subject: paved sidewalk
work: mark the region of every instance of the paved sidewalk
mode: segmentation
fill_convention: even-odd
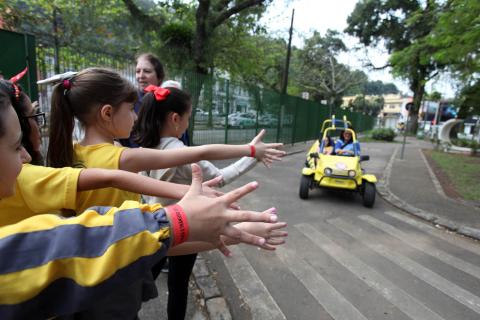
[[[451,198],[446,195],[424,156],[422,149],[432,149],[431,143],[413,138],[408,138],[405,147],[403,160],[401,157],[401,143],[397,147],[388,164],[382,179],[377,186],[380,195],[392,204],[402,210],[421,218],[461,234],[480,240],[480,208],[473,203]],[[369,155],[375,158],[375,153]]]

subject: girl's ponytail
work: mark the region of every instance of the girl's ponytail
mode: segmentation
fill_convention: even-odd
[[[68,90],[65,88],[63,83],[58,83],[54,89],[52,95],[52,103],[49,133],[49,145],[47,155],[47,165],[51,167],[61,168],[62,167],[72,166],[74,161],[73,156],[73,145],[72,138],[75,120],[68,98]]]

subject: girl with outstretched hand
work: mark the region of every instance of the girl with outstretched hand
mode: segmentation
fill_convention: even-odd
[[[0,227],[0,318],[48,318],[73,313],[99,303],[99,299],[118,287],[143,278],[149,271],[153,264],[184,241],[205,241],[226,250],[220,237],[224,235],[249,244],[262,245],[266,239],[249,235],[230,226],[231,222],[248,221],[276,222],[276,216],[269,210],[264,212],[242,211],[229,211],[228,206],[256,188],[256,183],[249,184],[217,198],[209,198],[202,195],[201,175],[197,166],[193,165],[194,176],[191,188],[178,205],[163,208],[159,205],[141,205],[133,201],[127,201],[118,208],[110,207],[94,207],[74,218],[62,218],[56,215],[38,215],[11,225]],[[4,94],[0,92],[0,199],[7,199],[14,194],[16,178],[21,169],[22,163],[30,159],[21,143],[21,131],[17,116]]]
[[[188,149],[181,139],[182,133],[187,131],[192,111],[192,103],[190,95],[179,88],[175,87],[148,85],[145,90],[134,130],[134,135],[139,146],[147,148],[153,148],[161,150],[177,150]],[[168,257],[168,295],[167,314],[169,319],[181,320],[185,318],[187,306],[189,287],[189,281],[196,259],[196,254]],[[243,157],[223,168],[218,168],[209,161],[203,160],[198,162],[204,177],[208,179],[221,177],[220,186],[228,184],[255,167],[258,162],[254,157]],[[146,171],[147,176],[160,180],[184,184],[190,184],[192,177],[191,165],[182,165],[164,169]],[[172,200],[159,197],[143,197],[149,203],[156,203],[171,204]],[[165,268],[165,261],[161,261],[158,265],[155,265],[152,271],[155,279],[159,275],[160,271]],[[282,242],[287,232],[277,230],[278,237],[269,238],[268,241]],[[262,140],[266,130],[262,130],[249,144],[256,145]],[[269,167],[273,160],[265,156],[264,162]]]

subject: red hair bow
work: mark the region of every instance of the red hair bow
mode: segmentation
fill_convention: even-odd
[[[11,79],[10,77],[10,82],[14,83],[14,84],[18,82],[19,80],[23,78],[23,76],[27,73],[28,69],[28,67],[25,68],[25,69],[18,74],[14,76]]]
[[[144,92],[148,93],[149,92],[153,92],[154,95],[156,100],[159,101],[165,100],[170,93],[170,90],[165,88],[160,87],[153,85],[148,85],[144,90]]]

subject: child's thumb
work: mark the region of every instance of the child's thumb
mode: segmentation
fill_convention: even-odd
[[[264,130],[266,129],[262,129],[254,138],[251,142],[251,144],[255,144],[262,140],[264,136],[266,131]]]
[[[197,164],[193,164],[191,165],[192,175],[192,181],[188,194],[196,194],[194,195],[200,194],[202,190],[202,186],[203,178],[202,171],[199,165]]]

